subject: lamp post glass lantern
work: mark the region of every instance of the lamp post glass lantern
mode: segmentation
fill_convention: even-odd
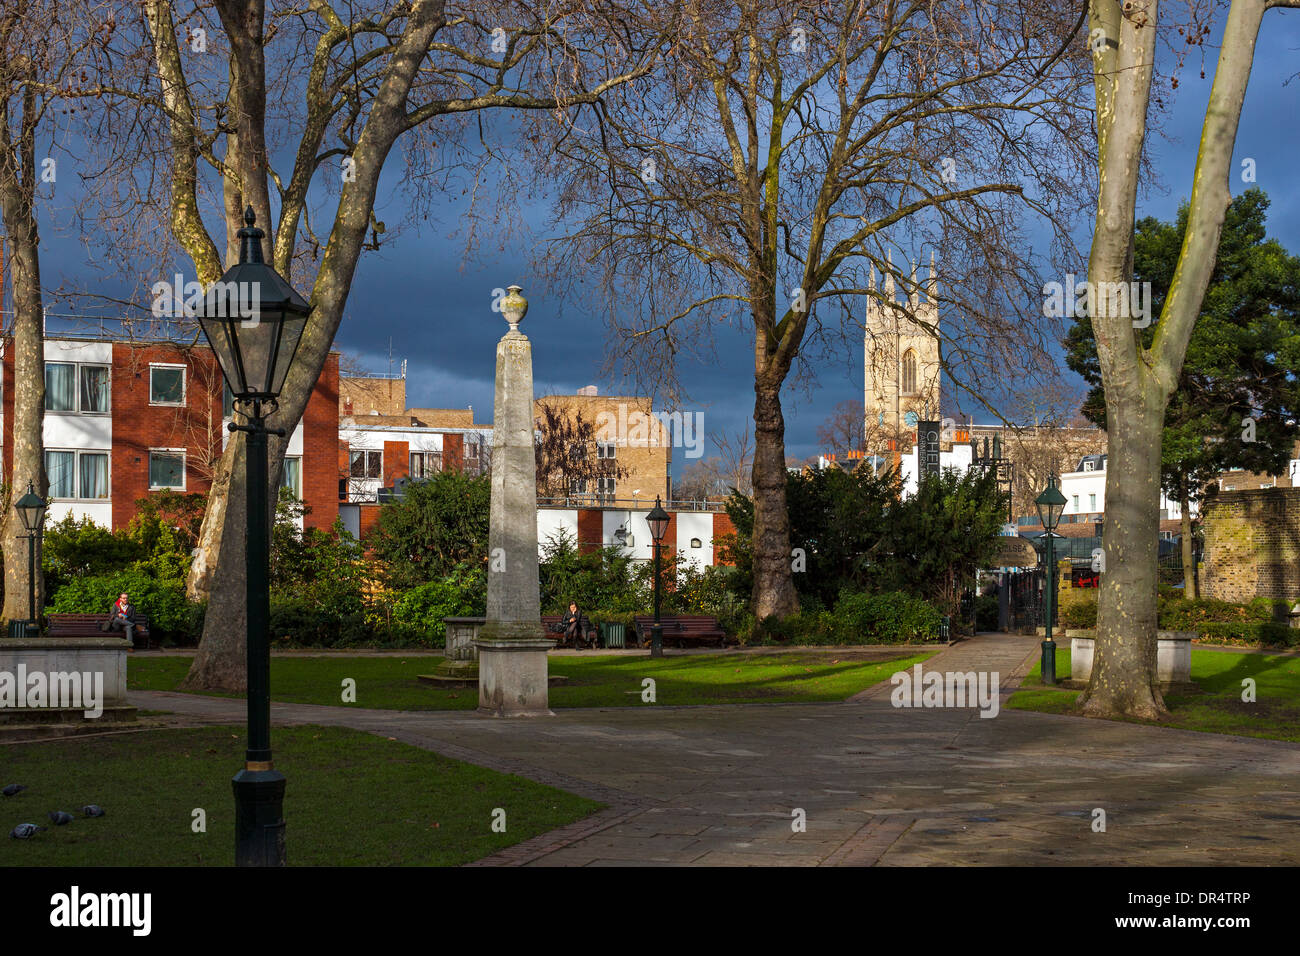
[[[652,629],[651,657],[662,657],[662,629],[660,620],[661,600],[660,567],[660,549],[671,517],[662,507],[660,496],[656,496],[655,507],[647,514],[647,521],[653,541],[654,583],[653,599],[654,603],[654,621]]]
[[[270,532],[267,435],[286,433],[266,427],[266,416],[274,411],[312,310],[307,302],[263,259],[261,241],[265,234],[257,227],[251,205],[244,213],[245,227],[239,230],[240,258],[208,291],[198,319],[245,422],[230,422],[229,431],[246,433],[247,516],[246,577],[248,742],[245,765],[232,781],[236,804],[236,864],[242,866],[282,866],[285,862],[283,803],[285,777],[274,769],[270,740],[269,658],[269,566]]]
[[[1053,618],[1055,609],[1056,577],[1054,550],[1054,533],[1067,502],[1066,498],[1056,485],[1056,477],[1052,476],[1047,487],[1034,501],[1046,536],[1045,551],[1046,576],[1044,592],[1045,626],[1045,637],[1041,649],[1040,672],[1044,684],[1052,685],[1056,684],[1055,667],[1055,654],[1056,646],[1052,639]]]
[[[16,501],[14,507],[27,534],[29,545],[29,618],[27,624],[27,630],[37,627],[38,621],[36,614],[37,574],[35,551],[35,542],[40,533],[47,506],[46,500],[35,491],[33,482],[29,481],[28,491]]]

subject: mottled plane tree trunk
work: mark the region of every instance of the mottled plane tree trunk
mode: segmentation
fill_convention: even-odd
[[[1187,227],[1176,270],[1151,347],[1144,348],[1134,328],[1134,316],[1115,298],[1094,294],[1090,308],[1105,396],[1109,451],[1106,480],[1105,566],[1099,598],[1097,639],[1091,681],[1081,700],[1083,713],[1094,716],[1130,716],[1157,719],[1167,714],[1156,679],[1157,623],[1157,582],[1161,448],[1166,406],[1180,376],[1185,354],[1214,266],[1221,231],[1230,201],[1229,179],[1234,144],[1261,20],[1268,8],[1300,6],[1300,0],[1233,0],[1229,9],[1197,156]],[[1135,212],[1160,22],[1158,0],[1091,0],[1090,41],[1094,65],[1098,145],[1099,197],[1088,274],[1092,290],[1112,289],[1132,278]]]

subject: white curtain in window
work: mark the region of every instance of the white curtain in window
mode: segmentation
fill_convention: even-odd
[[[296,498],[301,499],[301,458],[285,458],[282,483]]]
[[[102,366],[82,366],[80,370],[81,382],[81,412],[109,412],[109,368]]]
[[[49,481],[49,495],[54,498],[76,498],[75,479],[75,451],[45,451],[46,469]]]
[[[109,497],[108,478],[108,454],[91,454],[83,453],[80,457],[80,497],[84,499],[104,499]]]
[[[45,409],[52,411],[76,411],[76,366],[72,364],[58,363],[46,363],[45,368],[46,396]]]

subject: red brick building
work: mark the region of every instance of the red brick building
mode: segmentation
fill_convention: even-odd
[[[223,379],[211,349],[202,345],[48,336],[45,343],[46,387],[44,426],[45,460],[51,504],[48,520],[58,521],[68,514],[87,517],[109,528],[123,528],[136,513],[136,501],[162,489],[184,492],[207,492],[227,437]],[[287,449],[284,481],[309,508],[306,525],[327,528],[338,515],[338,356],[331,353],[299,426],[294,431]],[[12,339],[0,339],[2,363],[3,468],[6,476],[12,471],[14,368]]]

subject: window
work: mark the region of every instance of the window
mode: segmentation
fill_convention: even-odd
[[[597,479],[597,494],[602,499],[613,500],[615,493],[615,479],[611,477],[601,477]]]
[[[424,452],[410,452],[409,469],[409,477],[414,478],[426,478],[438,473],[442,470],[442,454],[438,451],[428,451]]]
[[[355,478],[362,478],[377,479],[382,478],[383,471],[382,462],[382,451],[370,450],[353,450],[350,454],[350,477]]]
[[[916,392],[916,359],[915,352],[909,349],[904,355],[902,361],[902,384],[901,389],[904,394],[912,394]]]
[[[476,460],[480,458],[481,446],[481,437],[467,437],[465,443],[465,458],[468,460]]]
[[[92,414],[107,414],[110,410],[110,382],[109,367],[105,365],[85,365],[49,362],[45,366],[45,378],[46,388],[45,407],[46,411]]]
[[[613,442],[597,442],[597,459],[615,459],[616,455],[616,444]]]
[[[174,450],[150,450],[149,455],[149,489],[172,489],[185,490],[185,451]]]
[[[569,496],[580,496],[586,494],[586,480],[574,478],[569,480]]]
[[[690,538],[690,547],[693,549],[697,549],[702,548],[702,543],[701,539],[697,538]]]
[[[1261,491],[1262,490],[1270,489],[1274,487],[1274,485],[1271,481],[1266,483],[1261,483],[1259,487]]]
[[[301,477],[301,457],[285,457],[282,478],[282,486],[290,491],[296,499],[302,500]]]
[[[1075,494],[1072,498],[1072,506],[1074,511],[1077,512],[1079,509],[1079,496]]]
[[[1090,512],[1095,512],[1097,509],[1097,505],[1096,501],[1097,497],[1095,493],[1089,493],[1089,508]]]
[[[185,368],[181,366],[172,366],[150,365],[150,405],[183,405],[185,396]]]
[[[45,464],[49,482],[49,496],[58,499],[100,500],[109,498],[108,471],[108,453],[47,450],[45,454]]]

